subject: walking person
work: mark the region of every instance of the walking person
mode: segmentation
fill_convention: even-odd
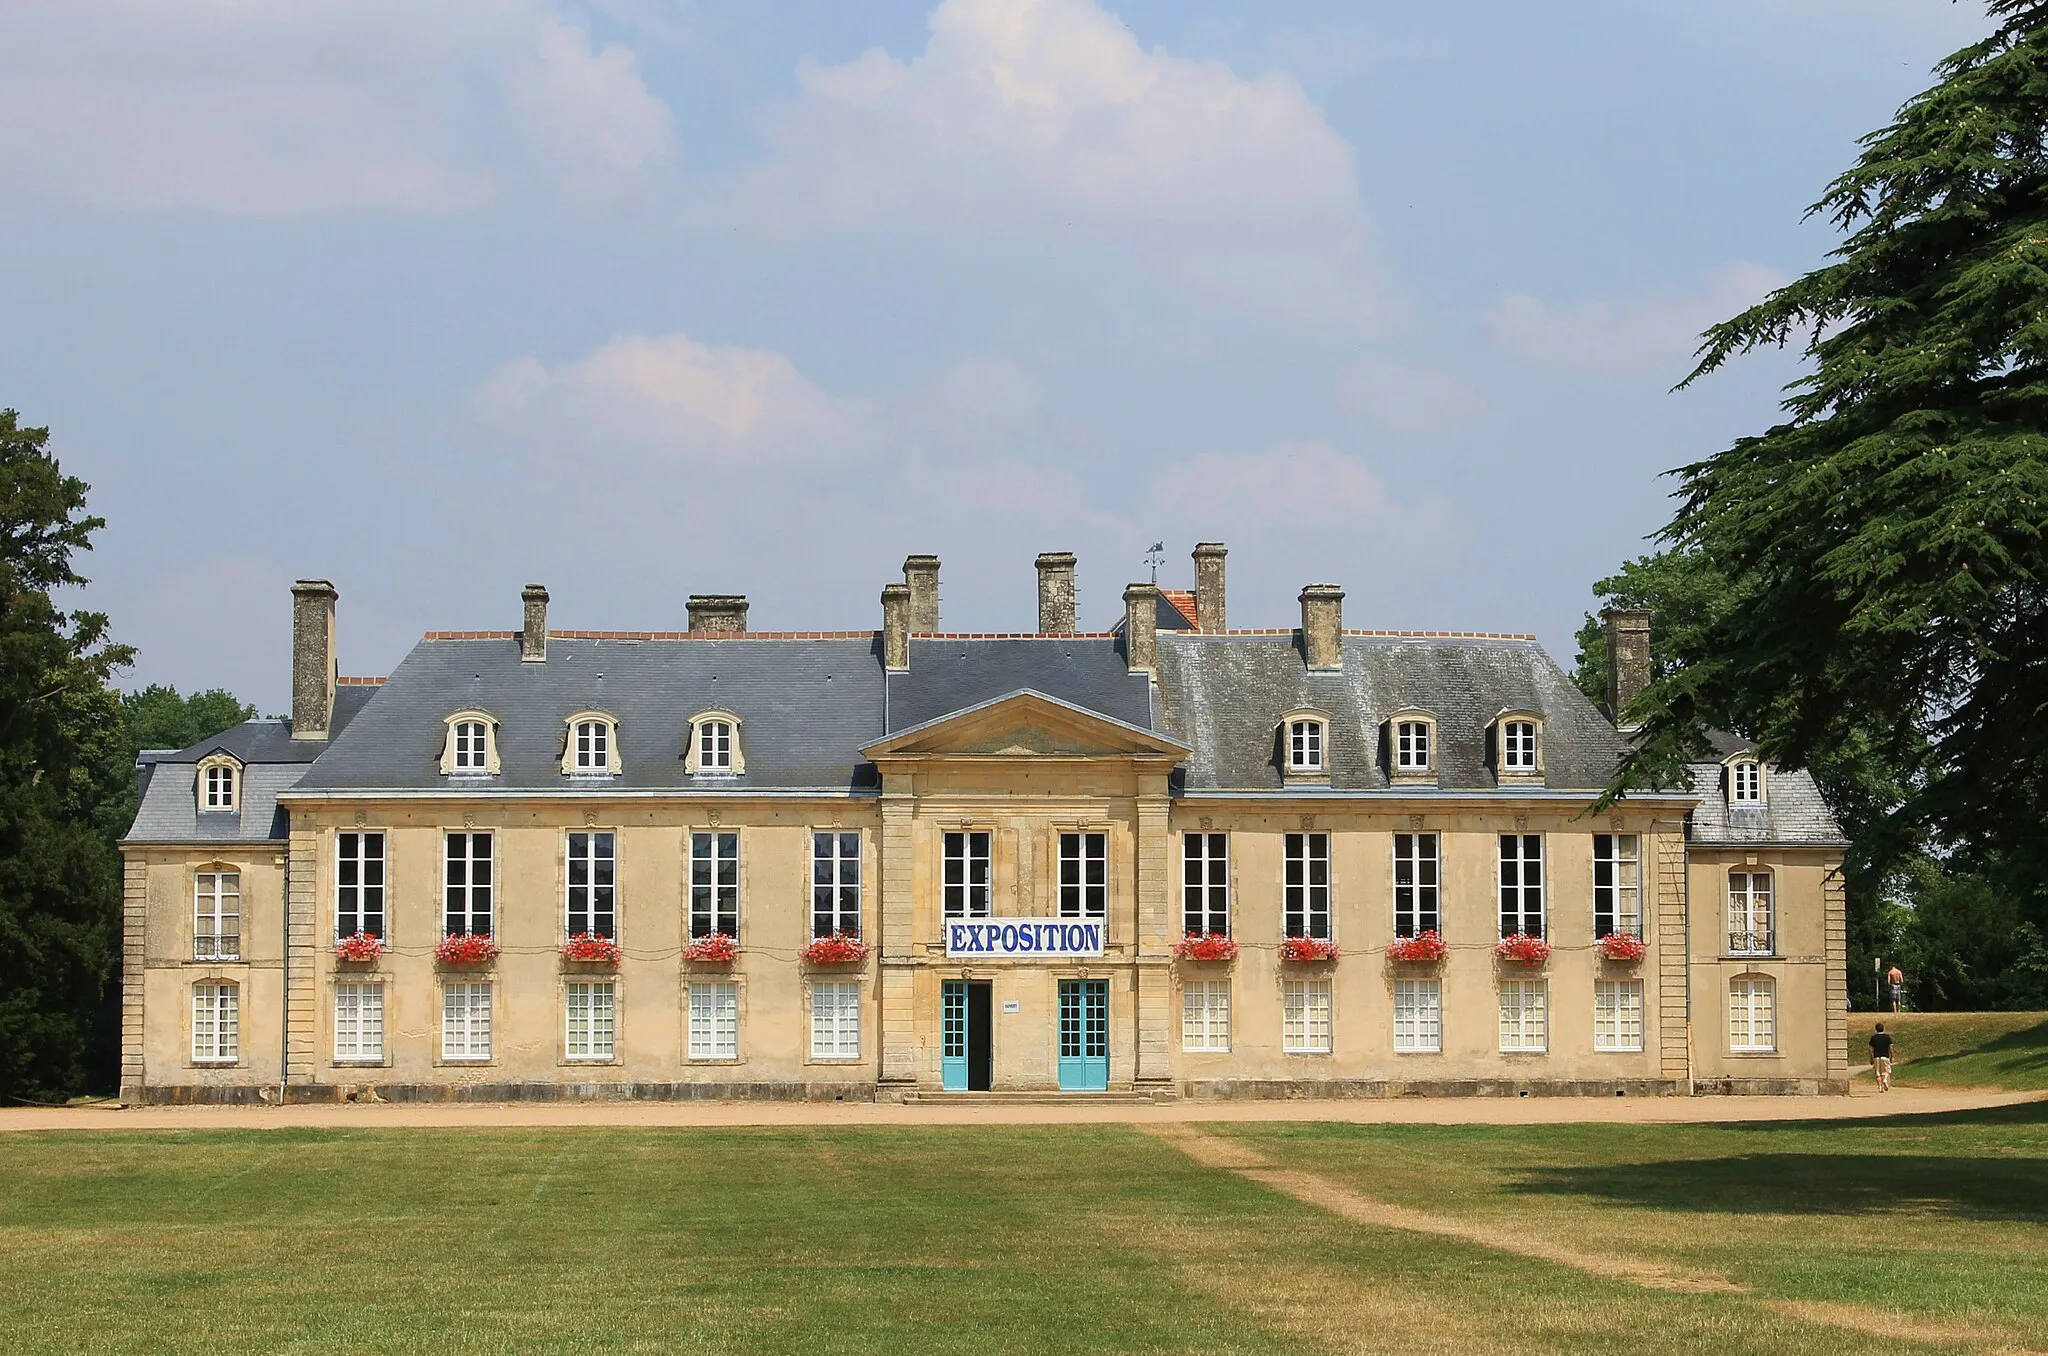
[[[1878,1023],[1869,1039],[1871,1063],[1880,1093],[1888,1092],[1891,1084],[1893,1037],[1886,1032],[1882,1023]]]
[[[1902,1005],[1905,977],[1899,966],[1895,963],[1890,967],[1886,977],[1890,990],[1892,1011],[1896,1013],[1902,1011]]]

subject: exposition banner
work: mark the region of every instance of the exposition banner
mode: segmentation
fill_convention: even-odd
[[[945,921],[946,954],[950,957],[1103,957],[1106,927],[1104,920],[1049,919],[989,919]]]

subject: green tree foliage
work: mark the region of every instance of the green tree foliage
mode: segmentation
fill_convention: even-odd
[[[1942,62],[1936,85],[1907,103],[1813,208],[1848,234],[1829,262],[1708,333],[1690,383],[1754,347],[1801,343],[1811,366],[1787,391],[1787,421],[1682,471],[1682,506],[1662,537],[1677,556],[1712,562],[1722,596],[1629,714],[1645,730],[1617,785],[1653,783],[1702,751],[1701,727],[1721,723],[1756,738],[1769,757],[1833,778],[1864,759],[1881,772],[1865,832],[1894,846],[1933,842],[1953,865],[1989,869],[2024,887],[2028,916],[2040,918],[2048,859],[2048,616],[2048,13],[2045,0],[1992,0],[1993,35]]]
[[[117,858],[98,825],[98,809],[114,789],[107,778],[120,750],[121,708],[107,681],[133,652],[107,640],[107,618],[93,611],[63,611],[54,594],[85,584],[71,562],[104,522],[83,513],[87,485],[63,474],[46,449],[47,429],[22,428],[13,410],[0,411],[0,1098],[42,1098],[72,1093],[85,1083],[90,1026],[115,958],[119,899]]]
[[[98,820],[110,842],[117,841],[133,821],[137,806],[136,756],[144,749],[184,749],[256,716],[256,710],[220,688],[183,695],[174,687],[154,684],[121,697],[121,728],[114,779],[125,789],[101,803]]]

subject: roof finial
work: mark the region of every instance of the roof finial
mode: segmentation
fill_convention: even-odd
[[[1164,558],[1163,541],[1156,541],[1148,548],[1144,558],[1150,567],[1151,581],[1156,587],[1158,580],[1158,569]]]

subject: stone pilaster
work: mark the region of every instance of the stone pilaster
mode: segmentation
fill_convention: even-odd
[[[1690,1092],[1691,1055],[1687,1016],[1690,977],[1688,973],[1687,858],[1685,841],[1678,825],[1662,824],[1643,838],[1644,847],[1654,855],[1654,937],[1656,1012],[1660,1076],[1677,1081]]]
[[[286,964],[286,1083],[303,1084],[314,1082],[316,1075],[317,1000],[324,940],[318,886],[321,834],[309,813],[291,811],[285,908]]]
[[[881,980],[880,1083],[914,1087],[919,1076],[915,1002],[917,951],[914,881],[914,812],[912,798],[887,786],[881,801],[880,869],[876,892]]]
[[[1823,888],[1827,1049],[1827,1078],[1846,1081],[1849,1075],[1847,1019],[1848,987],[1846,968],[1846,885],[1838,862],[1824,879]]]
[[[124,854],[123,873],[122,1003],[120,1097],[126,1103],[140,1102],[144,1094],[147,1078],[145,1051],[144,1003],[146,988],[146,964],[148,864],[136,855]]]
[[[1137,1083],[1168,1083],[1172,1080],[1171,1050],[1173,1007],[1171,946],[1179,931],[1170,925],[1172,917],[1171,837],[1166,777],[1142,774],[1136,814],[1135,875],[1138,1006]]]

